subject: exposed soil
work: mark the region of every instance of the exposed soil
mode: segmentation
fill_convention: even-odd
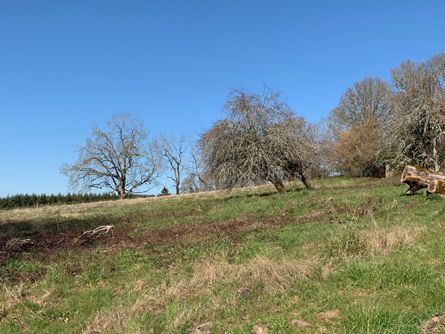
[[[423,325],[421,333],[424,334],[433,334],[441,332],[445,329],[445,314],[436,314]]]
[[[243,233],[247,232],[263,230],[287,224],[298,224],[323,221],[330,223],[336,223],[335,217],[336,215],[349,212],[361,216],[369,212],[367,208],[359,207],[341,206],[343,207],[334,207],[310,212],[304,215],[299,216],[283,215],[275,217],[270,217],[254,221],[245,220],[245,221],[234,220],[216,223],[215,222],[196,224],[186,224],[153,231],[145,236],[142,241],[146,243],[165,243],[171,242],[176,243],[187,240],[198,240],[207,239],[214,236],[234,240]]]
[[[28,256],[44,259],[55,256],[58,250],[69,249],[74,249],[78,250],[95,248],[103,246],[107,248],[112,247],[136,247],[148,244],[176,244],[186,242],[199,242],[214,238],[222,238],[234,242],[244,233],[263,230],[289,224],[301,224],[321,222],[330,223],[340,223],[339,215],[347,213],[356,216],[364,216],[372,210],[368,205],[355,206],[343,205],[310,212],[301,216],[283,215],[254,220],[233,220],[221,222],[188,223],[160,229],[152,230],[141,235],[135,230],[137,226],[129,221],[114,225],[113,233],[91,240],[81,239],[82,231],[76,230],[66,230],[62,233],[48,230],[35,232],[31,236],[22,239],[5,236],[0,237],[0,265],[6,258]],[[95,227],[103,224],[99,223]]]
[[[337,309],[333,310],[330,310],[318,313],[317,315],[318,319],[324,322],[330,322],[339,317],[340,313],[341,312]]]

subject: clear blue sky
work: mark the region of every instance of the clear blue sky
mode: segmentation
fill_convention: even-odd
[[[424,60],[436,53],[445,51],[445,1],[275,1],[271,0],[203,1],[44,1],[0,0],[0,196],[16,193],[36,192],[54,193],[67,191],[67,180],[59,171],[61,164],[76,160],[75,147],[84,142],[94,124],[103,125],[113,113],[129,112],[143,120],[148,130],[154,135],[161,133],[194,135],[222,116],[222,106],[231,88],[258,90],[264,85],[281,91],[297,113],[314,122],[325,117],[336,104],[344,90],[354,82],[370,75],[389,79],[390,70],[405,59]]]

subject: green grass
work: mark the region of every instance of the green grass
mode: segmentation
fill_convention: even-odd
[[[445,202],[441,197],[402,196],[404,188],[383,180],[334,178],[315,181],[316,190],[300,190],[296,184],[293,190],[283,195],[275,194],[270,187],[197,196],[141,201],[134,205],[85,207],[67,215],[63,207],[32,219],[29,209],[20,219],[20,212],[14,212],[14,218],[3,215],[0,225],[1,240],[5,241],[14,237],[36,239],[43,235],[64,236],[68,239],[81,234],[84,230],[106,224],[114,224],[117,237],[82,246],[71,243],[46,250],[42,248],[4,259],[0,266],[0,333],[188,333],[201,323],[212,321],[212,333],[250,333],[254,325],[262,324],[272,333],[417,333],[433,315],[445,312]],[[194,230],[190,237],[176,238],[159,231],[182,231],[181,227]],[[261,225],[262,222],[281,222],[274,225]],[[297,320],[304,321],[306,326],[297,325]],[[150,239],[156,232],[160,238]]]

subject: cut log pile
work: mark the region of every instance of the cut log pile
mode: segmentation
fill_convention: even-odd
[[[409,185],[409,188],[406,192],[406,194],[413,194],[418,190],[426,188],[426,194],[434,193],[441,195],[445,195],[445,174],[440,172],[433,172],[423,168],[419,167],[410,166],[406,166],[403,171],[401,178],[401,182]]]

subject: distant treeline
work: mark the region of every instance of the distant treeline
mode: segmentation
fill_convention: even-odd
[[[114,200],[120,199],[117,195],[108,193],[98,194],[91,193],[85,194],[79,194],[69,193],[67,194],[54,194],[50,195],[42,194],[19,194],[6,197],[0,199],[0,209],[7,209],[27,207],[33,207],[43,205],[66,204],[72,204],[92,202]]]

